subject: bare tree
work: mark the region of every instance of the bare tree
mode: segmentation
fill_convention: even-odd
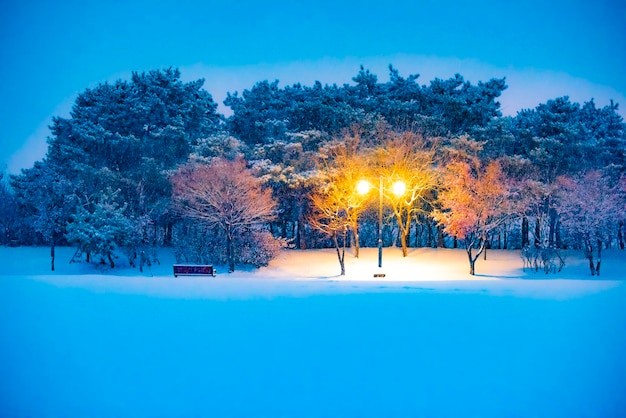
[[[591,276],[600,274],[602,247],[611,239],[612,235],[618,228],[619,223],[626,215],[626,177],[623,177],[621,183],[611,184],[608,177],[603,176],[601,172],[594,170],[576,178],[566,177],[561,177],[556,180],[560,186],[558,207],[562,226],[573,239],[583,245],[585,256],[589,261]]]
[[[398,226],[401,245],[404,258],[408,253],[407,242],[412,220],[416,218],[417,214],[425,211],[425,207],[432,202],[433,193],[438,183],[438,176],[434,169],[436,141],[428,141],[420,135],[410,131],[398,133],[389,133],[382,145],[374,150],[370,155],[369,162],[371,177],[382,177],[385,183],[393,185],[391,190],[383,189],[383,196],[391,203]],[[401,190],[392,190],[400,184]]]
[[[309,219],[311,226],[332,239],[337,255],[340,266],[342,276],[345,275],[345,250],[347,242],[347,232],[352,223],[349,213],[342,201],[339,195],[331,191],[317,191],[311,197],[313,209]]]
[[[475,275],[475,262],[485,249],[489,234],[497,229],[511,217],[512,211],[509,207],[510,187],[498,161],[493,161],[484,166],[476,156],[466,155],[449,163],[444,169],[442,186],[438,194],[440,209],[435,211],[434,216],[437,221],[444,226],[444,232],[463,240],[468,257],[471,275]],[[469,146],[479,150],[477,144],[468,143]]]
[[[320,177],[317,188],[311,197],[312,207],[312,213],[308,220],[311,226],[332,239],[336,250],[341,270],[341,275],[345,275],[345,250],[348,240],[348,231],[354,231],[356,255],[358,258],[358,218],[363,208],[364,196],[358,193],[357,188],[356,172],[348,167],[354,167],[345,160],[338,163],[338,167],[334,169],[328,168],[320,172]]]
[[[319,219],[326,219],[328,223],[327,211],[341,213],[340,217],[345,219],[346,239],[348,239],[348,231],[352,232],[354,240],[355,255],[358,259],[360,246],[358,228],[358,221],[365,207],[366,197],[358,192],[358,182],[363,179],[363,174],[366,170],[367,161],[363,157],[360,151],[360,136],[357,132],[346,136],[342,140],[331,143],[323,150],[323,154],[318,166],[318,173],[317,186],[312,199],[315,212],[311,217],[312,226],[328,235],[327,228],[319,224]]]
[[[201,221],[209,226],[221,228],[225,232],[226,240],[228,267],[231,273],[235,268],[235,260],[233,244],[235,238],[251,230],[257,229],[274,218],[275,214],[276,204],[271,195],[271,191],[263,188],[260,180],[247,168],[244,160],[240,159],[233,161],[217,158],[208,165],[191,163],[180,168],[172,178],[172,182],[174,189],[174,200],[177,208],[183,216]]]

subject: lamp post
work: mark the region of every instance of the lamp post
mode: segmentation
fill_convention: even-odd
[[[379,176],[379,184],[378,188],[379,194],[378,231],[377,229],[378,253],[378,267],[382,268],[382,256],[383,242],[382,238],[383,218],[383,201],[384,195],[383,176]],[[392,192],[398,197],[403,195],[406,190],[406,186],[404,182],[400,180],[397,181],[392,184]],[[357,190],[359,194],[364,195],[368,193],[372,186],[367,180],[360,180],[357,185]]]
[[[379,178],[379,205],[378,228],[377,236],[378,242],[378,267],[381,268],[382,266],[382,251],[383,245],[382,238],[383,216],[383,179],[381,175]]]

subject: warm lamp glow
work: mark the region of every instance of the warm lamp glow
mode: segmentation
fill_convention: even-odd
[[[366,180],[360,180],[357,184],[356,189],[357,187],[357,192],[362,195],[364,195],[368,193],[371,188],[371,187],[370,183]]]
[[[393,193],[398,197],[403,195],[406,191],[406,184],[402,181],[397,181],[393,183],[392,188]]]

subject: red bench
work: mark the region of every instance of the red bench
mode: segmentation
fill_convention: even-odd
[[[180,275],[210,275],[215,277],[216,271],[212,265],[188,265],[174,264],[173,267],[174,276],[177,277]]]

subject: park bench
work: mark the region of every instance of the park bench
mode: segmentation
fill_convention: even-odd
[[[212,265],[187,265],[175,264],[173,266],[174,276],[177,277],[180,275],[210,275],[215,277],[216,271]]]

